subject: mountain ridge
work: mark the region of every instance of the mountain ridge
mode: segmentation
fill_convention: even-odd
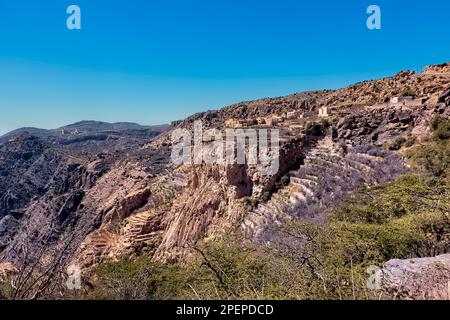
[[[165,124],[157,125],[141,125],[136,123],[130,122],[117,122],[113,123],[94,120],[83,120],[53,129],[46,129],[34,127],[23,127],[15,129],[4,134],[0,136],[0,143],[5,141],[12,137],[20,134],[26,132],[37,136],[56,135],[62,131],[60,130],[68,129],[79,130],[84,129],[87,131],[93,131],[120,130],[132,130],[130,129],[138,130],[151,129],[158,130],[167,128],[169,125]]]
[[[12,131],[0,137],[0,144],[4,143],[21,135],[28,134],[38,137],[50,143],[72,151],[81,152],[86,152],[92,154],[100,153],[104,151],[111,151],[129,148],[133,148],[157,136],[169,128],[169,125],[143,126],[135,123],[125,122],[110,123],[90,120],[85,120],[54,129],[44,129],[28,127],[20,128]]]

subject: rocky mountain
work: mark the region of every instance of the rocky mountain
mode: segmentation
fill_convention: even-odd
[[[40,261],[38,269],[44,269],[56,255],[62,265],[74,263],[86,270],[100,263],[145,253],[150,254],[153,261],[185,261],[196,244],[220,237],[232,230],[241,232],[247,241],[257,243],[270,243],[277,227],[291,221],[310,221],[319,226],[325,223],[332,209],[338,206],[354,191],[392,181],[410,169],[403,155],[392,148],[386,148],[398,139],[423,139],[430,133],[430,121],[437,116],[448,118],[450,114],[450,63],[425,68],[423,73],[401,72],[392,77],[359,83],[343,89],[301,93],[283,97],[244,102],[218,110],[197,114],[185,120],[176,122],[167,131],[130,124],[111,124],[84,122],[51,131],[22,129],[27,134],[8,134],[0,146],[0,261],[18,266],[26,262]],[[169,160],[173,144],[171,136],[175,129],[184,129],[192,133],[195,120],[202,120],[204,128],[251,128],[280,130],[280,165],[276,175],[266,176],[261,174],[261,165],[175,165]],[[392,103],[390,99],[397,96],[410,96],[406,102]],[[203,140],[205,146],[213,142]]]
[[[26,133],[40,138],[51,144],[61,146],[71,151],[86,152],[93,154],[136,146],[153,138],[168,128],[168,125],[148,126],[142,126],[135,123],[122,122],[120,123],[109,123],[97,121],[82,121],[59,128],[50,130],[29,127],[21,128],[8,133],[0,137],[0,144],[8,141],[22,134]]]

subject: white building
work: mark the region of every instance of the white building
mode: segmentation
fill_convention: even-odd
[[[392,103],[390,104],[402,103],[409,102],[413,100],[413,97],[411,96],[404,96],[402,97],[395,97],[391,98],[390,102]]]
[[[326,107],[321,107],[323,108],[319,108],[319,117],[327,117],[329,116],[328,112],[328,108]]]

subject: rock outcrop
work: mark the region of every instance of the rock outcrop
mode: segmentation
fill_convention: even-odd
[[[446,254],[435,257],[407,259],[403,260],[396,259],[388,261],[381,270],[377,274],[379,282],[388,295],[398,299],[427,300],[450,300],[450,254]]]

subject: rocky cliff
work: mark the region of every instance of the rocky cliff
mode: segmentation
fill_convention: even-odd
[[[326,220],[329,210],[340,204],[347,195],[361,186],[370,186],[390,181],[408,170],[403,157],[396,152],[382,147],[400,137],[420,139],[427,134],[430,120],[437,115],[450,116],[449,103],[450,64],[428,67],[423,73],[402,72],[390,78],[364,82],[339,90],[301,93],[279,98],[240,103],[220,110],[205,112],[175,123],[171,128],[154,139],[125,149],[106,148],[102,153],[84,153],[49,144],[45,139],[27,135],[17,136],[0,145],[0,262],[20,264],[26,251],[39,252],[39,248],[46,247],[45,254],[34,257],[44,264],[64,246],[63,263],[75,262],[86,268],[103,261],[149,252],[155,260],[178,260],[187,257],[189,247],[232,230],[240,230],[249,241],[270,241],[273,228],[287,221],[305,219],[321,224]],[[190,165],[174,166],[170,159],[172,131],[178,129],[192,131],[194,120],[202,120],[205,128],[217,128],[221,130],[226,127],[280,129],[280,169],[272,177],[259,174],[261,165]],[[392,96],[412,95],[412,101],[399,104],[388,103]]]

